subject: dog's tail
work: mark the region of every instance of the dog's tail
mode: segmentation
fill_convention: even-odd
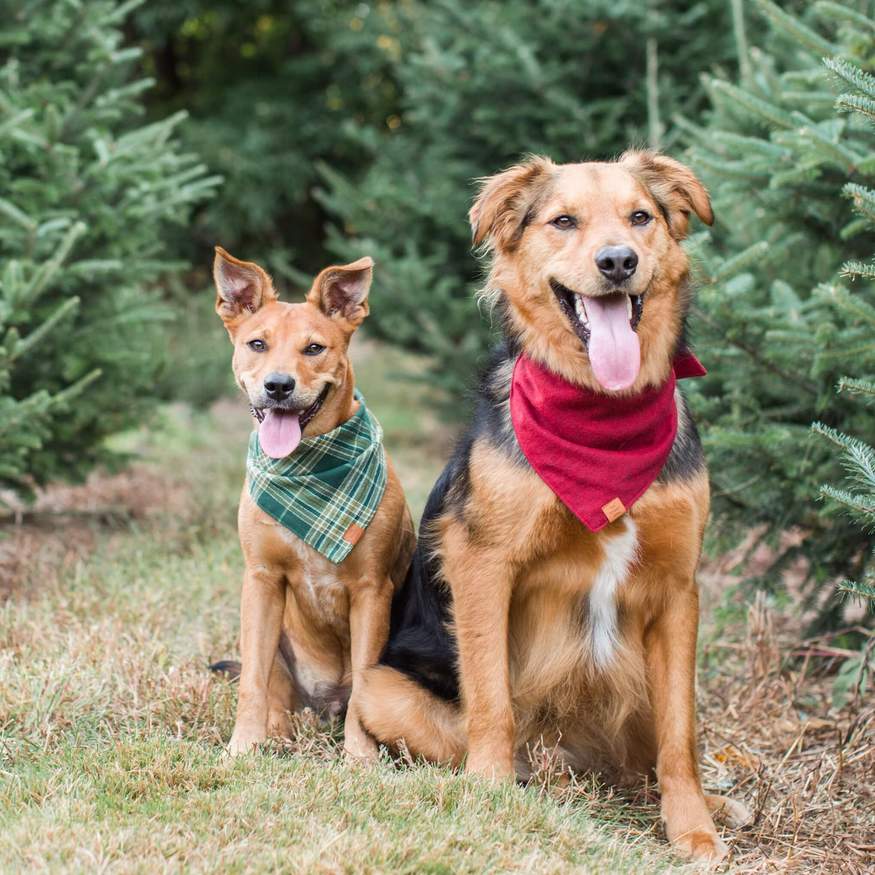
[[[241,662],[232,660],[221,660],[209,665],[209,670],[215,673],[224,675],[228,680],[235,681],[239,679],[241,671]]]
[[[455,704],[435,695],[406,675],[385,665],[377,665],[364,672],[359,700],[359,712],[363,725],[379,741],[397,749],[403,745],[413,757],[422,757],[431,762],[459,766],[468,750],[461,709]]]

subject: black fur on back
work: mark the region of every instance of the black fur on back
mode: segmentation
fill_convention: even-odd
[[[405,583],[393,601],[389,641],[380,662],[407,675],[438,696],[455,702],[459,695],[456,666],[457,654],[455,638],[447,627],[451,619],[450,594],[441,576],[440,559],[434,553],[434,522],[447,513],[461,515],[469,492],[469,460],[474,442],[485,438],[494,446],[501,447],[517,464],[528,465],[517,443],[510,419],[509,404],[510,368],[517,355],[511,341],[504,341],[495,350],[481,378],[472,422],[456,444],[452,457],[432,489],[421,520],[417,547]]]

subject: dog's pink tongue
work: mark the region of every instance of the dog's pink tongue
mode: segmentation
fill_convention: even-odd
[[[640,346],[638,337],[631,326],[627,305],[628,297],[624,294],[617,293],[597,298],[585,298],[585,307],[589,323],[590,336],[588,347],[588,354],[595,377],[604,388],[613,391],[626,389],[633,384],[640,370]]]
[[[293,452],[301,441],[301,430],[299,416],[291,412],[272,409],[267,409],[264,413],[264,418],[259,427],[259,440],[262,450],[270,457],[276,459],[284,458]]]

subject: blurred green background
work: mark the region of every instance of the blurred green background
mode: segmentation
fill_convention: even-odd
[[[651,145],[691,163],[713,192],[718,223],[689,240],[700,290],[690,331],[711,375],[692,395],[706,439],[715,490],[715,530],[720,546],[768,547],[770,559],[756,574],[757,582],[781,592],[783,572],[791,567],[820,623],[839,624],[843,607],[829,595],[841,578],[867,588],[873,555],[865,532],[875,509],[872,409],[836,385],[863,393],[875,373],[875,313],[871,261],[872,197],[873,4],[868,0],[840,2],[562,0],[345,2],[325,0],[153,0],[147,3],[100,0],[0,0],[0,503],[14,504],[55,479],[82,479],[93,467],[125,463],[106,438],[148,420],[149,412],[168,399],[203,407],[229,389],[226,342],[213,314],[208,272],[214,243],[268,268],[287,297],[300,295],[314,272],[330,262],[371,254],[377,261],[369,337],[410,353],[396,379],[425,383],[450,420],[460,421],[493,330],[472,300],[483,268],[471,251],[466,216],[476,178],[496,171],[532,151],[561,161],[610,158],[631,145]],[[859,519],[856,527],[835,511],[842,505]]]

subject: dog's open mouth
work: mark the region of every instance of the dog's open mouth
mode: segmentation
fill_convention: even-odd
[[[301,440],[303,430],[319,411],[327,397],[331,385],[327,383],[315,401],[304,410],[295,410],[277,407],[262,408],[250,407],[252,414],[258,422],[259,441],[262,449],[269,457],[277,459],[286,457],[296,449]]]
[[[605,389],[619,391],[632,386],[640,371],[640,345],[636,330],[643,313],[644,295],[632,295],[616,292],[596,297],[584,296],[551,279],[550,284],[562,311],[587,351],[595,377]]]

